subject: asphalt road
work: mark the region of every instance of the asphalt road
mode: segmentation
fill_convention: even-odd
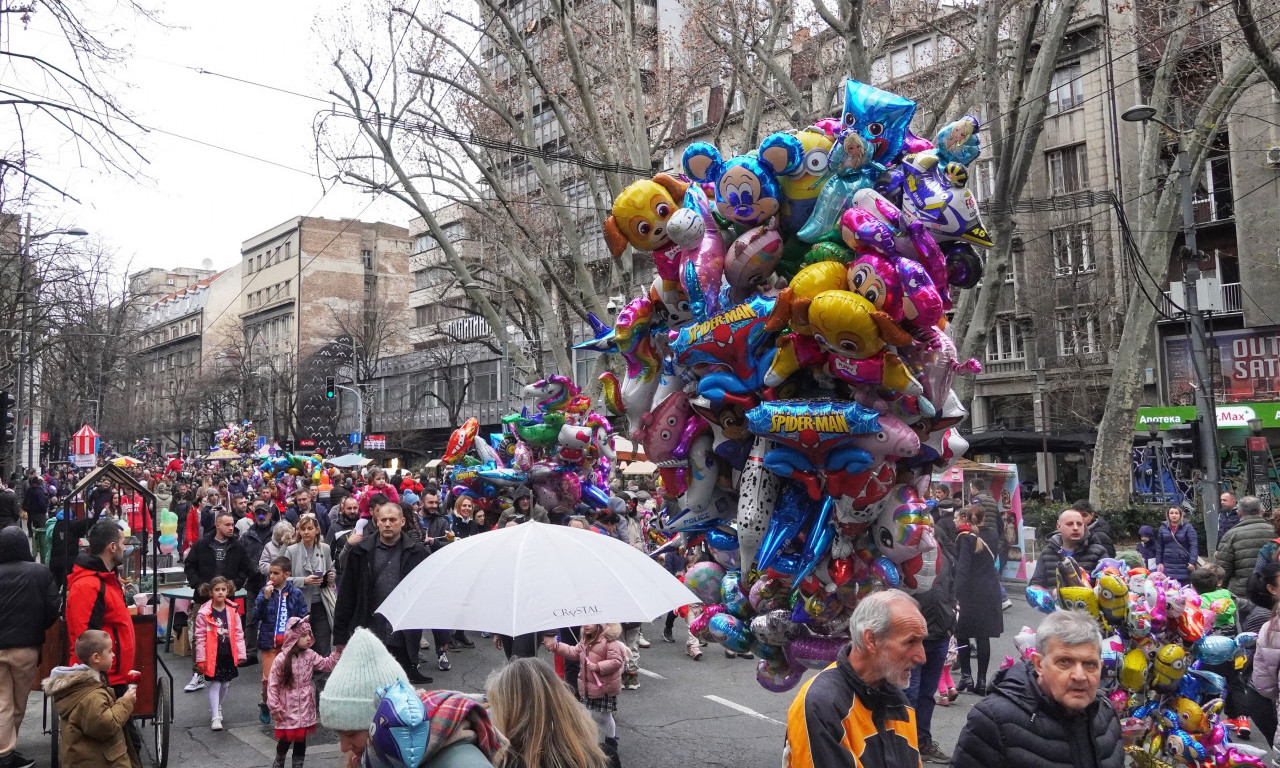
[[[709,646],[700,662],[685,655],[683,642],[668,644],[661,641],[661,623],[648,626],[644,634],[654,644],[641,655],[642,676],[639,690],[621,693],[617,717],[622,761],[627,768],[686,768],[690,765],[773,768],[780,764],[787,712],[795,692],[772,694],[755,683],[755,661],[725,658],[719,646]],[[225,732],[210,731],[208,701],[204,691],[188,694],[181,691],[190,678],[190,659],[165,655],[175,682],[175,720],[171,732],[171,767],[223,766],[254,768],[270,765],[275,752],[271,728],[257,720],[260,666],[243,668],[224,705]],[[481,692],[489,672],[503,662],[503,655],[489,642],[473,634],[477,649],[451,653],[452,669],[447,672],[434,671],[435,653],[424,650],[436,688]],[[42,694],[32,695],[18,748],[43,768],[50,765],[49,736],[41,732]],[[955,704],[935,710],[934,735],[943,750],[950,754],[970,708],[978,698],[964,693]],[[1035,626],[1041,616],[1017,598],[1012,609],[1005,612],[1005,635],[993,643],[992,675],[1005,655],[1012,653],[1012,638],[1023,625]],[[312,767],[337,765],[337,737],[323,729],[309,740],[307,761]],[[153,731],[147,726],[143,737],[150,747]],[[684,622],[677,622],[676,636],[679,641]]]

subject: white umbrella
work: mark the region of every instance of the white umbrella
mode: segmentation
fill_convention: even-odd
[[[358,454],[348,454],[325,460],[324,463],[328,465],[343,468],[363,466],[372,462],[372,459],[365,458]]]
[[[377,609],[395,629],[446,628],[497,633],[512,636],[562,627],[611,622],[645,622],[681,606],[699,601],[698,597],[644,553],[614,538],[591,531],[533,522],[479,534],[445,546],[413,570]]]

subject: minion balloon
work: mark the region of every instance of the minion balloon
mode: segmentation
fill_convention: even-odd
[[[1152,663],[1152,687],[1162,693],[1169,693],[1177,690],[1180,681],[1187,669],[1189,664],[1185,650],[1182,646],[1170,643],[1163,646],[1158,650]]]

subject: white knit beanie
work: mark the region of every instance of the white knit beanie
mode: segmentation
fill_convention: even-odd
[[[409,681],[404,671],[380,640],[371,631],[358,627],[353,633],[319,698],[319,716],[323,727],[338,731],[367,730],[372,722],[378,700],[377,689],[393,684],[397,680]]]

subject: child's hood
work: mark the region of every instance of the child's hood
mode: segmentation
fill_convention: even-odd
[[[108,687],[101,673],[82,663],[72,666],[59,666],[51,670],[49,677],[42,682],[42,688],[46,694],[55,698],[64,710],[74,706],[86,695],[94,690]]]
[[[287,654],[300,639],[305,634],[311,633],[311,628],[308,620],[304,617],[295,617],[290,618],[288,622],[281,646],[281,654]]]

